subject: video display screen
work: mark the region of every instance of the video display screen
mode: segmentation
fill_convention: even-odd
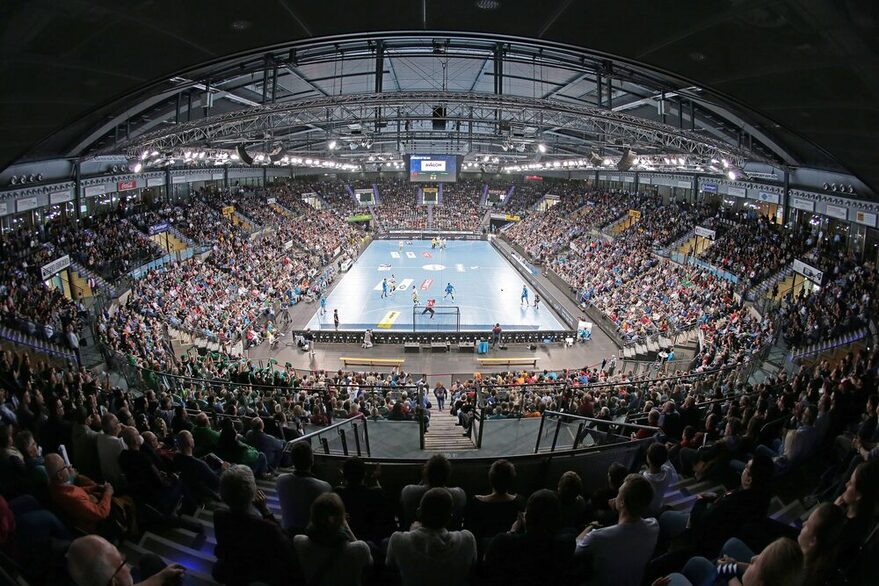
[[[455,182],[457,178],[457,156],[453,155],[409,155],[409,173],[411,182]]]

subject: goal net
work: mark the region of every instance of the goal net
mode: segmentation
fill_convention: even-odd
[[[413,307],[413,331],[418,332],[456,332],[460,331],[460,309],[456,306],[445,306],[435,305],[433,316],[430,311],[425,312],[426,305],[420,304]]]

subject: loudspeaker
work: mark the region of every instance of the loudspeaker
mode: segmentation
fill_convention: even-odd
[[[537,348],[536,344],[533,344],[533,343],[529,345],[528,348],[531,351],[535,351]]]
[[[269,153],[270,162],[274,163],[280,161],[284,157],[283,146],[278,146]]]
[[[444,106],[434,106],[432,109],[432,126],[433,130],[446,130],[446,122],[445,118],[446,114],[446,110]]]
[[[247,153],[243,144],[239,144],[236,149],[242,163],[249,165],[253,165],[253,158]]]
[[[636,157],[636,153],[630,149],[626,148],[623,152],[622,156],[617,164],[617,168],[621,171],[626,171],[630,169],[634,163]]]

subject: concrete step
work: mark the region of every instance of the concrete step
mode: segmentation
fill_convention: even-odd
[[[139,544],[142,548],[157,554],[164,559],[170,559],[184,566],[202,574],[210,576],[214,565],[217,561],[214,555],[204,553],[148,531],[142,538]]]
[[[125,541],[119,545],[119,551],[124,555],[127,562],[132,565],[137,565],[142,556],[149,553],[158,555],[166,564],[179,563],[187,568],[183,583],[186,586],[215,586],[218,584],[211,576],[210,572],[206,573],[200,571],[177,558],[164,556],[160,553],[131,542]]]

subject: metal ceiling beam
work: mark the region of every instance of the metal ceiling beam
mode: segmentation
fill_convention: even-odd
[[[172,129],[157,131],[134,140],[126,141],[119,146],[133,154],[148,148],[163,151],[233,138],[259,141],[266,133],[283,127],[312,125],[329,130],[340,128],[354,120],[360,121],[372,118],[371,113],[380,108],[384,112],[383,121],[409,120],[413,125],[424,124],[432,118],[432,107],[437,103],[444,103],[449,119],[463,129],[471,121],[478,134],[493,134],[498,122],[522,131],[526,128],[536,128],[539,132],[549,128],[568,128],[584,133],[604,136],[609,144],[647,144],[673,152],[708,158],[723,157],[738,161],[763,159],[739,147],[621,112],[559,102],[502,95],[470,94],[450,94],[446,92],[397,92],[378,94],[362,94],[314,98],[237,111],[187,123]],[[449,137],[449,131],[437,132],[437,137]]]

